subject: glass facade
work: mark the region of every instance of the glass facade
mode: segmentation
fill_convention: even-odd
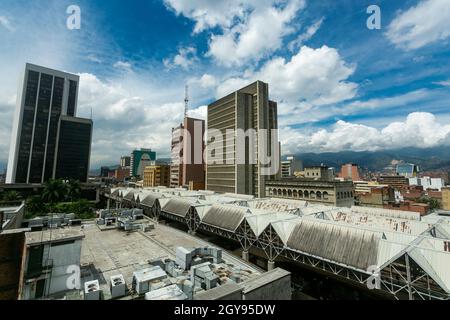
[[[54,163],[57,133],[59,120],[61,115],[62,109],[63,98],[64,88],[65,79],[59,77],[55,77],[53,89],[53,93],[49,128],[49,132],[47,140],[47,151],[44,176],[44,182],[52,178]]]
[[[67,115],[70,116],[74,117],[75,115],[76,96],[77,90],[77,82],[72,80],[70,80],[69,92],[68,103],[67,111]]]
[[[16,183],[26,183],[27,181],[29,160],[33,131],[35,111],[39,81],[39,73],[34,71],[29,71],[26,83],[24,109],[22,119],[22,123],[17,164],[16,173]]]
[[[33,145],[31,157],[31,162],[29,179],[29,183],[41,183],[44,164],[44,159],[47,136],[48,121],[50,108],[51,96],[53,81],[53,76],[42,73],[40,80],[39,93],[36,114],[36,118],[34,132]]]
[[[84,123],[62,119],[61,118],[60,127],[60,131],[58,147],[57,162],[55,174],[55,178],[69,179],[78,180],[82,182],[87,182],[89,163],[92,128],[92,123]]]

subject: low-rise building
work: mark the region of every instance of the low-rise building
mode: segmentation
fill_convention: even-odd
[[[170,187],[170,165],[156,165],[148,166],[144,169],[144,174],[143,187],[152,187],[163,186]]]
[[[80,268],[81,252],[81,247],[82,239],[85,237],[82,231],[71,229],[49,229],[44,231],[28,232],[25,235],[25,250],[22,264],[23,270],[19,290],[20,299],[25,300],[31,300],[44,298],[55,294],[77,289],[76,286],[80,284],[80,273],[75,271]]]
[[[403,188],[404,187],[409,185],[409,181],[408,180],[405,176],[393,175],[391,176],[380,176],[378,180],[379,183],[382,184],[388,185],[393,188],[399,190]]]
[[[421,178],[416,177],[410,178],[409,179],[409,185],[422,186],[424,190],[432,189],[434,190],[441,191],[442,187],[446,184],[442,178],[433,178],[426,176],[425,176]]]
[[[384,185],[378,185],[380,186],[372,185],[368,191],[362,192],[355,192],[357,200],[359,205],[363,206],[372,207],[382,208],[390,203],[395,202],[395,198],[394,189],[388,186]]]
[[[354,205],[354,198],[353,183],[349,181],[332,181],[292,178],[294,179],[287,179],[271,181],[266,181],[265,187],[266,189],[266,196],[276,198],[281,198],[303,200],[313,203],[319,203],[327,205],[331,205],[341,207],[350,207]]]

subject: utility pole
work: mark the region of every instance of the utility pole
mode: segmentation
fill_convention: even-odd
[[[190,86],[186,85],[185,90],[185,98],[184,103],[185,101],[184,119],[187,118],[189,105],[189,87]]]

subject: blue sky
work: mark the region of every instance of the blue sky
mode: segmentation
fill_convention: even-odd
[[[412,146],[424,148],[450,144],[450,27],[450,2],[446,0],[353,0],[331,1],[293,0],[189,0],[78,1],[52,0],[2,0],[0,6],[0,155],[0,164],[7,159],[18,77],[25,63],[29,62],[80,74],[79,116],[89,117],[92,107],[95,128],[92,159],[92,167],[116,164],[121,155],[130,153],[136,147],[154,148],[160,157],[169,157],[171,128],[181,121],[183,114],[184,85],[190,84],[190,115],[205,118],[206,104],[256,79],[269,82],[271,98],[279,103],[280,136],[283,154],[291,153],[354,150],[377,150]],[[66,26],[66,7],[77,4],[81,9],[81,30],[68,30]],[[366,8],[374,3],[381,8],[381,30],[368,30]]]

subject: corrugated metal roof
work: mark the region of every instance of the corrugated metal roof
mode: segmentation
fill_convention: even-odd
[[[162,211],[180,216],[184,218],[187,214],[190,208],[193,203],[193,201],[186,199],[176,198],[172,198],[162,207]]]
[[[237,228],[242,222],[246,214],[248,214],[249,210],[245,208],[235,206],[223,205],[213,205],[205,214],[201,222],[222,229],[229,231],[234,232]]]
[[[287,243],[290,248],[304,252],[312,255],[317,256],[362,270],[366,270],[370,266],[376,265],[377,261],[379,241],[382,239],[382,233],[365,230],[361,230],[336,224],[325,223],[321,221],[304,220],[299,224],[297,224],[291,234]]]

